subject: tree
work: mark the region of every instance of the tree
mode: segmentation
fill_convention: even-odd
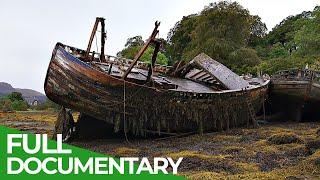
[[[1,110],[6,111],[13,111],[11,110],[20,111],[24,111],[28,109],[29,107],[29,106],[25,100],[23,98],[21,93],[19,92],[12,92],[12,93],[5,96],[1,97],[0,102],[0,106]]]
[[[261,44],[262,42],[264,45],[264,39],[267,34],[267,29],[266,24],[262,22],[260,17],[258,16],[252,16],[250,19],[251,23],[250,30],[250,36],[248,41],[248,45],[251,47],[253,47]]]
[[[312,12],[308,11],[305,11],[300,14],[293,16],[289,16],[283,20],[277,25],[273,28],[271,32],[267,35],[266,40],[265,48],[268,48],[268,46],[278,46],[279,43],[288,53],[285,54],[289,55],[296,51],[297,47],[297,45],[295,39],[296,33],[306,24],[308,24],[308,22],[311,16],[312,16]],[[273,57],[273,55],[272,55],[268,55],[266,56]]]
[[[173,64],[178,61],[182,60],[182,55],[184,54],[185,50],[188,46],[192,39],[191,35],[196,26],[198,17],[200,17],[195,14],[193,14],[188,16],[184,16],[181,21],[177,22],[174,27],[170,30],[167,37],[167,41],[169,45],[167,47],[167,55],[169,58],[169,64]]]
[[[24,100],[21,93],[19,92],[12,92],[12,93],[8,95],[8,97],[12,102],[15,101],[21,101],[19,100],[23,101]]]
[[[257,52],[254,50],[250,48],[241,48],[236,50],[231,53],[230,54],[228,59],[232,62],[228,63],[231,64],[235,66],[240,66],[238,67],[245,65],[254,67],[252,66],[254,66],[258,65],[261,61],[260,57],[258,57]]]
[[[216,3],[211,3],[200,12],[202,13],[186,16],[180,21],[170,30],[167,40],[169,44],[168,51],[167,49],[170,65],[180,60],[190,61],[198,54],[203,52],[218,61],[230,67],[236,71],[238,66],[234,64],[236,56],[230,55],[232,53],[241,48],[249,48],[248,46],[255,43],[266,35],[266,27],[264,23],[262,23],[260,17],[250,15],[249,11],[236,2],[222,1]],[[248,50],[241,49],[241,54],[246,53],[251,53],[248,57],[256,53],[254,49]],[[244,64],[240,65],[252,66],[252,62],[246,62],[241,60]],[[228,59],[232,57],[234,59]]]
[[[229,60],[228,64],[232,64],[229,66],[237,72],[235,73],[241,74],[252,73],[256,73],[257,71],[254,67],[260,64],[261,62],[261,60],[257,53],[254,49],[248,48],[243,48],[245,47],[238,49],[229,54],[228,60]]]
[[[129,59],[134,59],[135,56],[139,51],[142,47],[144,43],[141,36],[134,36],[136,37],[128,38],[128,39],[126,43],[125,48],[121,51],[117,53],[117,56],[122,57]],[[151,46],[149,46],[142,56],[141,56],[139,60],[141,61],[150,63],[151,61],[154,50],[154,48],[151,44]],[[165,55],[163,50],[160,50],[158,53],[156,63],[163,65],[167,65],[168,64],[168,60],[166,56]],[[162,38],[162,40],[160,39],[162,42],[163,40]],[[142,42],[140,40],[141,38]]]
[[[128,38],[126,43],[125,46],[126,47],[141,46],[145,43],[144,42],[142,38],[142,36],[133,36],[135,37]]]
[[[1,109],[0,110],[7,112],[8,111],[12,111],[11,102],[9,99],[5,98],[1,98],[0,101],[0,107]]]
[[[29,107],[26,101],[22,100],[16,100],[12,102],[11,105],[12,109],[16,111],[26,111],[28,108]]]
[[[279,43],[277,43],[273,45],[270,49],[268,55],[269,58],[274,58],[287,57],[289,55],[288,50]]]
[[[305,23],[294,36],[294,39],[298,47],[298,53],[304,56],[307,55],[320,55],[320,50],[319,52],[320,46],[320,8],[316,7],[314,11],[311,13],[311,17],[308,19],[308,23]]]

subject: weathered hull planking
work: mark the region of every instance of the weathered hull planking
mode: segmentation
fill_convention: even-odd
[[[271,80],[270,91],[270,98],[271,106],[270,108],[272,112],[282,112],[286,115],[293,120],[297,121],[301,121],[303,117],[310,118],[314,118],[319,116],[320,112],[317,107],[320,105],[320,83],[318,78],[319,74],[314,71],[304,70],[300,70],[292,69],[294,70],[282,71],[278,72]]]
[[[234,127],[249,126],[254,124],[253,120],[250,116],[248,104],[248,100],[251,102],[255,113],[260,110],[264,101],[267,92],[268,80],[259,86],[251,87],[246,90],[225,90],[210,92],[200,92],[180,91],[176,89],[161,89],[146,85],[137,84],[109,74],[94,67],[78,58],[66,51],[65,46],[61,44],[57,44],[54,50],[49,66],[45,82],[45,92],[49,99],[65,107],[87,114],[112,125],[115,132],[121,130],[135,134],[144,135],[147,131],[166,132],[192,132],[217,131]]]

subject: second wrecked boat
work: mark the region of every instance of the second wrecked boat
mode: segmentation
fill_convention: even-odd
[[[156,59],[161,43],[155,38],[158,32],[159,23],[156,22],[154,30],[149,38],[133,60],[126,59],[104,55],[104,41],[105,34],[103,18],[97,18],[89,43],[87,50],[83,50],[59,43],[55,46],[48,69],[44,87],[46,95],[53,101],[67,108],[81,112],[84,118],[80,118],[76,125],[77,129],[89,129],[94,119],[105,122],[115,131],[129,132],[136,135],[144,135],[149,132],[163,134],[171,134],[189,132],[199,132],[216,131],[243,126],[255,126],[257,122],[255,115],[260,110],[265,99],[269,80],[253,78],[245,79],[237,75],[223,65],[204,54],[200,54],[188,63],[179,62],[172,67],[156,65]],[[67,114],[61,114],[63,120],[58,122],[56,133],[68,133],[74,124]],[[90,52],[93,39],[99,23],[101,23],[101,53]],[[154,52],[150,64],[138,61],[144,52],[150,44],[154,44]],[[93,133],[97,129],[91,129]]]
[[[272,113],[281,113],[290,119],[296,121],[301,121],[304,119],[311,120],[320,117],[319,109],[320,101],[320,72],[308,69],[290,69],[279,71],[273,75],[272,74],[270,89],[270,102],[271,106],[270,109]]]

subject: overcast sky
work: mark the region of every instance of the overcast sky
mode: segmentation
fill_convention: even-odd
[[[154,26],[154,21],[158,20],[161,21],[160,30],[160,37],[166,38],[168,32],[174,25],[178,21],[184,16],[201,11],[204,7],[214,0],[208,0],[126,0],[55,0],[51,1],[37,0],[20,1],[16,0],[2,0],[0,4],[0,81],[8,82],[15,87],[24,88],[30,88],[44,93],[43,85],[46,72],[53,48],[56,42],[60,42],[80,48],[85,48],[96,16],[98,16],[106,18],[107,40],[106,53],[114,55],[123,48],[127,38],[137,35],[142,35],[145,40],[151,32]],[[313,10],[315,6],[320,4],[320,0],[237,0],[240,4],[249,10],[252,15],[259,15],[270,30],[283,19],[288,16],[297,14],[303,11]]]

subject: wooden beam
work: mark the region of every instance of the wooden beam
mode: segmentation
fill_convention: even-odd
[[[157,30],[160,24],[161,23],[157,21],[156,20],[155,25],[153,32],[152,31],[151,35],[147,41],[137,54],[135,56],[133,61],[128,69],[127,69],[122,78],[125,79],[131,71],[136,64],[137,62],[146,50],[151,43],[152,43],[159,31]]]
[[[105,62],[105,51],[104,53],[105,47],[105,40],[106,36],[105,27],[105,20],[104,18],[100,18],[101,28],[101,51],[100,58],[101,62]]]
[[[152,79],[153,71],[155,64],[158,52],[159,52],[160,48],[161,42],[157,41],[155,41],[155,48],[153,53],[151,62],[150,67],[148,73],[147,80],[145,81],[150,82]]]
[[[93,28],[91,33],[89,41],[86,52],[86,59],[90,58],[89,57],[90,50],[92,45],[93,40],[96,33],[97,29],[100,19],[101,18],[97,17]]]

